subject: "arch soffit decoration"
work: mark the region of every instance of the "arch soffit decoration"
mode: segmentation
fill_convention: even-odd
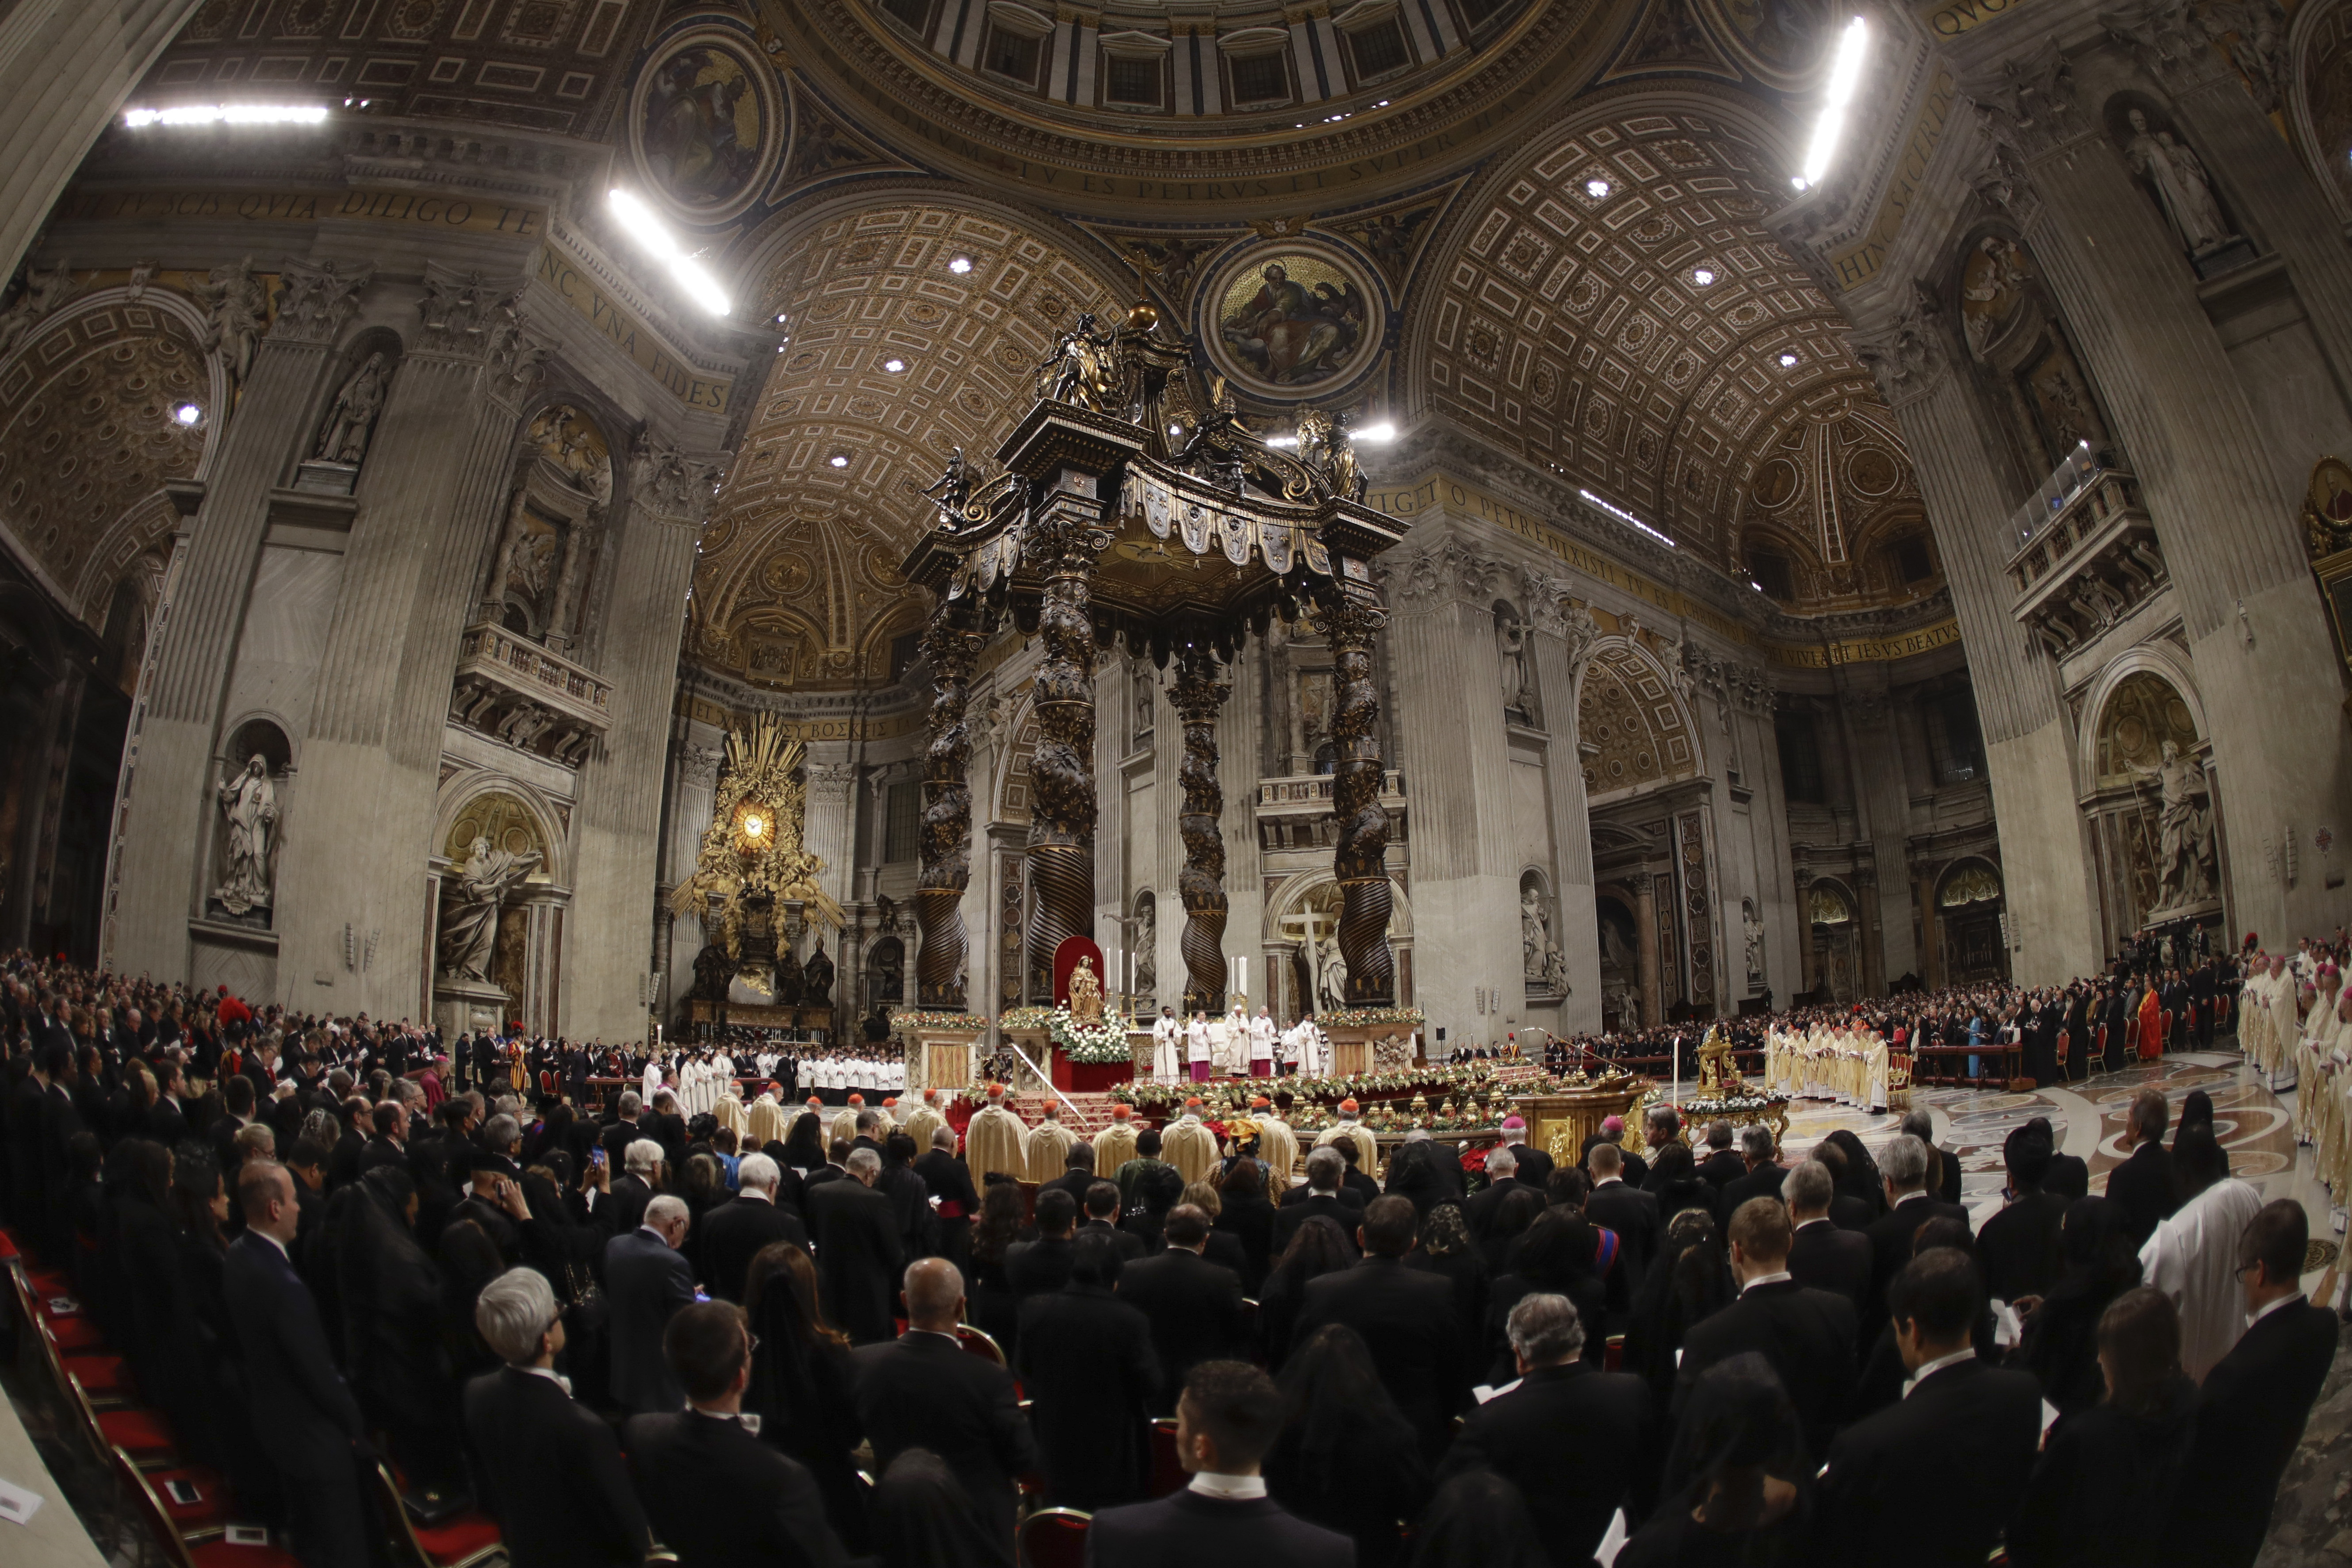
[[[1645,787],[1696,776],[1704,767],[1696,724],[1656,657],[1618,634],[1597,639],[1578,686],[1578,737],[1601,746],[1601,752],[1584,763],[1590,799],[1601,805]]]
[[[1762,216],[1780,197],[1777,166],[1787,133],[1735,90],[1651,92],[1635,103],[1613,98],[1475,183],[1454,205],[1422,268],[1429,281],[1408,310],[1406,384],[1416,413],[1437,412],[1535,465],[1563,473],[1649,515],[1714,563],[1729,566],[1749,482],[1763,448],[1803,418],[1825,421],[1869,409],[1872,444],[1893,460],[1897,478],[1876,497],[1845,494],[1839,515],[1867,519],[1897,487],[1915,486],[1909,459],[1872,379],[1845,346],[1843,317],[1763,226]],[[1713,285],[1696,286],[1692,270],[1704,264],[1717,274]],[[1588,180],[1608,180],[1608,196],[1591,196]]]
[[[546,858],[532,878],[568,890],[571,882],[570,848],[565,815],[541,791],[522,780],[495,772],[477,771],[456,775],[444,785],[436,807],[432,837],[426,853],[436,858],[447,855],[451,836],[470,809],[488,795],[506,795],[520,803],[529,814],[538,847]]]
[[[2076,726],[2078,776],[2084,790],[2095,789],[2100,780],[2098,751],[2107,711],[2117,689],[2136,675],[2149,674],[2167,683],[2187,709],[2195,731],[2201,739],[2212,735],[2201,697],[2185,657],[2170,645],[2160,643],[2144,644],[2125,651],[2102,669],[2083,694]]]
[[[916,605],[897,567],[927,517],[919,489],[937,478],[952,447],[983,458],[1025,405],[1030,370],[1082,310],[1108,310],[1124,297],[1094,242],[1056,221],[961,194],[929,189],[848,192],[769,230],[749,249],[743,268],[767,320],[783,314],[787,335],[713,510],[696,570],[689,656],[776,685],[835,686],[887,678],[889,640],[917,624]],[[975,264],[961,276],[947,269],[958,254]]]
[[[1999,865],[1983,855],[1963,855],[1947,865],[1937,878],[1933,895],[1937,910],[1967,908],[1973,904],[2005,900],[2006,884]],[[1966,890],[1970,896],[1956,903],[1947,903],[1947,894]],[[1989,885],[1990,898],[1982,891]]]
[[[1042,736],[1031,689],[1025,685],[1016,694],[1012,719],[1005,732],[1011,737],[997,763],[992,821],[1026,823],[1033,817],[1029,792],[1031,763]]]
[[[223,364],[199,348],[205,323],[192,303],[169,288],[150,284],[134,301],[127,287],[112,286],[68,298],[28,329],[11,353],[0,358],[0,523],[18,543],[20,555],[87,626],[102,629],[113,585],[139,555],[166,543],[179,519],[162,487],[166,479],[205,478],[229,393]],[[208,416],[194,429],[178,425],[170,412],[182,401],[196,401]],[[64,424],[91,397],[100,400],[95,429]],[[169,344],[169,353],[142,352],[141,342]],[[60,384],[79,376],[91,389]]]

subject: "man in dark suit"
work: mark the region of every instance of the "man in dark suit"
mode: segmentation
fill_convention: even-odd
[[[1728,1121],[1718,1119],[1709,1124],[1706,1135],[1706,1152],[1697,1169],[1697,1174],[1720,1191],[1731,1182],[1747,1174],[1751,1167],[1734,1148],[1734,1129]]]
[[[1585,1331],[1573,1305],[1563,1295],[1536,1294],[1522,1298],[1507,1317],[1507,1331],[1520,1380],[1518,1387],[1493,1398],[1471,1414],[1446,1455],[1438,1479],[1477,1468],[1490,1468],[1518,1487],[1556,1568],[1587,1568],[1614,1511],[1621,1506],[1635,1516],[1646,1510],[1656,1482],[1660,1444],[1649,1390],[1638,1375],[1604,1373],[1581,1361]],[[1564,1465],[1559,1457],[1572,1452],[1577,1461]]]
[[[968,1260],[970,1230],[981,1203],[966,1164],[955,1152],[957,1138],[953,1129],[943,1125],[933,1130],[930,1149],[917,1159],[913,1168],[923,1180],[929,1195],[939,1200],[935,1207],[939,1221],[940,1254],[962,1266]]]
[[[1118,1227],[1119,1194],[1116,1184],[1098,1178],[1088,1186],[1084,1195],[1083,1216],[1074,1237],[1080,1242],[1089,1236],[1102,1236],[1110,1241],[1121,1263],[1143,1257],[1146,1251],[1145,1238]]]
[[[1359,1168],[1360,1152],[1352,1137],[1342,1137],[1331,1145],[1342,1157],[1342,1190],[1354,1195],[1363,1204],[1368,1205],[1382,1194],[1379,1184],[1372,1176]]]
[[[1094,1171],[1095,1152],[1090,1142],[1081,1140],[1073,1143],[1066,1154],[1064,1173],[1041,1184],[1037,1196],[1042,1197],[1046,1191],[1060,1190],[1069,1193],[1075,1205],[1083,1206],[1087,1189],[1097,1178]]]
[[[1776,1198],[1756,1198],[1736,1210],[1727,1226],[1731,1268],[1742,1292],[1735,1301],[1689,1328],[1679,1365],[1675,1394],[1677,1419],[1700,1376],[1709,1366],[1751,1350],[1764,1355],[1790,1398],[1811,1454],[1824,1454],[1853,1394],[1856,1371],[1856,1314],[1853,1302],[1844,1296],[1799,1284],[1787,1267],[1791,1237],[1789,1210]]]
[[[651,1110],[644,1118],[645,1135],[659,1143],[673,1172],[682,1169],[688,1142],[685,1120],[678,1112],[677,1100],[669,1089],[664,1089],[655,1094]]]
[[[638,1228],[609,1237],[604,1250],[604,1282],[610,1314],[611,1370],[609,1384],[614,1402],[632,1413],[676,1409],[683,1399],[680,1388],[660,1354],[661,1335],[672,1315],[693,1300],[695,1289],[690,1266],[679,1251],[688,1230],[688,1212],[682,1199],[664,1194],[649,1202]]]
[[[762,1153],[743,1155],[738,1167],[739,1196],[706,1212],[699,1225],[698,1253],[704,1280],[712,1295],[740,1304],[751,1261],[764,1246],[784,1240],[809,1251],[808,1235],[800,1217],[775,1203],[782,1174],[774,1161]]]
[[[1155,1415],[1171,1413],[1174,1394],[1193,1366],[1204,1361],[1235,1358],[1246,1353],[1243,1297],[1238,1279],[1231,1269],[1207,1262],[1202,1255],[1213,1226],[1207,1213],[1194,1205],[1180,1205],[1170,1212],[1164,1228],[1166,1246],[1160,1253],[1127,1264],[1118,1275],[1118,1298],[1139,1310],[1149,1321],[1153,1343],[1166,1376],[1164,1397],[1152,1407]]]
[[[1629,1182],[1622,1174],[1623,1152],[1613,1142],[1596,1142],[1586,1154],[1593,1184],[1583,1207],[1588,1222],[1609,1229],[1618,1235],[1628,1291],[1636,1293],[1662,1243],[1663,1226],[1657,1197]]]
[[[1530,1145],[1526,1142],[1527,1128],[1524,1119],[1516,1114],[1506,1116],[1501,1125],[1502,1144],[1510,1149],[1516,1160],[1516,1179],[1522,1184],[1543,1191],[1555,1163],[1549,1152]]]
[[[964,1351],[954,1336],[965,1307],[961,1275],[944,1259],[928,1258],[908,1266],[904,1280],[908,1317],[908,1331],[897,1340],[862,1347],[856,1352],[857,1412],[879,1468],[885,1469],[902,1451],[919,1447],[938,1455],[964,1483],[992,1540],[1009,1548],[1015,1511],[1014,1479],[1032,1468],[1036,1456],[1028,1424],[1019,1409],[1010,1371]]]
[[[828,1521],[815,1480],[808,1469],[745,1429],[738,1419],[751,1368],[751,1342],[740,1309],[729,1301],[692,1303],[671,1319],[664,1335],[664,1354],[689,1405],[684,1411],[634,1415],[624,1428],[624,1447],[655,1531],[685,1568],[734,1568],[741,1563],[777,1568],[844,1568],[848,1556]]]
[[[2192,1445],[2167,1535],[2172,1562],[2185,1568],[2246,1568],[2255,1561],[2268,1527],[2278,1488],[2336,1355],[2339,1332],[2336,1314],[2304,1299],[2299,1280],[2308,1246],[2307,1221],[2300,1203],[2285,1198],[2264,1205],[2247,1226],[2238,1248],[2239,1278],[2252,1321],[2232,1350],[2209,1371],[2199,1394]]]
[[[359,1483],[364,1421],[331,1356],[315,1303],[286,1252],[299,1231],[299,1211],[289,1173],[273,1162],[255,1160],[239,1171],[237,1191],[247,1228],[229,1248],[222,1268],[222,1292],[241,1348],[251,1429],[282,1479],[297,1554],[307,1568],[335,1568],[369,1560],[367,1513]]]
[[[616,1172],[625,1168],[629,1143],[647,1135],[639,1123],[643,1109],[641,1097],[636,1090],[625,1090],[620,1097],[618,1106],[618,1120],[604,1127],[599,1137],[600,1144],[606,1150],[609,1168]]]
[[[1839,1228],[1830,1217],[1835,1186],[1828,1165],[1809,1159],[1789,1173],[1783,1183],[1783,1194],[1790,1210],[1792,1230],[1787,1268],[1800,1285],[1843,1296],[1859,1310],[1870,1288],[1874,1258],[1870,1241],[1864,1233]]]
[[[1086,1563],[1091,1568],[1198,1568],[1205,1564],[1277,1562],[1286,1568],[1354,1568],[1355,1544],[1347,1537],[1296,1519],[1266,1497],[1261,1462],[1283,1430],[1282,1398],[1265,1373],[1239,1362],[1219,1361],[1196,1367],[1177,1405],[1177,1441],[1179,1462],[1194,1479],[1185,1489],[1158,1500],[1108,1510],[1096,1515],[1087,1535]]]
[[[1486,1168],[1489,1180],[1487,1186],[1468,1197],[1463,1205],[1465,1224],[1473,1237],[1483,1241],[1489,1233],[1503,1200],[1523,1184],[1517,1180],[1517,1157],[1507,1148],[1498,1147],[1488,1153]]]
[[[2170,1217],[2184,1203],[2180,1179],[2162,1142],[2168,1124],[2168,1105],[2162,1091],[2150,1086],[2135,1093],[2128,1114],[2130,1134],[2136,1145],[2127,1160],[2109,1172],[2105,1195],[2122,1205],[2126,1218],[2124,1231],[2136,1248],[2145,1245],[2163,1219]]]
[[[1756,1197],[1780,1198],[1786,1172],[1780,1164],[1771,1129],[1757,1123],[1738,1130],[1744,1173],[1722,1184],[1724,1214],[1734,1215],[1742,1205]]]
[[[1362,1210],[1354,1194],[1344,1191],[1341,1183],[1346,1163],[1335,1148],[1328,1146],[1314,1151],[1306,1160],[1307,1184],[1290,1191],[1302,1194],[1295,1202],[1287,1192],[1275,1217],[1271,1249],[1278,1258],[1307,1218],[1319,1215],[1333,1220],[1349,1238],[1351,1251]]]
[[[1367,1208],[1358,1237],[1365,1254],[1354,1268],[1322,1276],[1307,1284],[1296,1326],[1294,1342],[1301,1342],[1325,1323],[1345,1323],[1363,1336],[1384,1384],[1420,1436],[1424,1455],[1433,1459],[1447,1439],[1451,1419],[1467,1403],[1469,1359],[1465,1351],[1465,1329],[1457,1321],[1450,1281],[1442,1276],[1404,1268],[1401,1260],[1414,1244],[1418,1220],[1408,1199],[1383,1197]]]
[[[1893,1138],[1877,1160],[1890,1208],[1864,1231],[1873,1250],[1872,1286],[1868,1299],[1862,1304],[1862,1340],[1873,1343],[1886,1320],[1885,1289],[1888,1283],[1912,1258],[1917,1228],[1937,1217],[1956,1217],[1967,1223],[1966,1209],[1934,1199],[1926,1190],[1929,1162],[1929,1146],[1922,1140],[1906,1132]]]
[[[1973,1261],[1955,1248],[1934,1248],[1906,1265],[1889,1284],[1888,1305],[1898,1349],[1911,1377],[1897,1403],[1849,1427],[1832,1443],[1818,1492],[1814,1557],[1824,1563],[1863,1563],[1884,1553],[1888,1542],[1902,1542],[1906,1562],[1933,1568],[1980,1568],[2020,1499],[2034,1465],[2041,1432],[2041,1390],[2031,1373],[1997,1368],[1975,1357],[1970,1334],[1983,1303]]]
[[[1111,1284],[1120,1272],[1118,1231],[1082,1235],[1074,1250],[1070,1281],[1059,1291],[1023,1302],[1016,1363],[1023,1388],[1032,1401],[1032,1417],[1049,1503],[1092,1511],[1142,1498],[1150,1474],[1148,1423],[1163,1383],[1150,1321],[1139,1309],[1113,1296]]]
[[[1906,1112],[1900,1125],[1901,1131],[1916,1137],[1931,1150],[1929,1194],[1947,1204],[1958,1205],[1961,1198],[1961,1174],[1957,1153],[1933,1144],[1933,1118],[1925,1109]]]
[[[815,1247],[823,1304],[827,1319],[860,1344],[889,1340],[894,1332],[893,1284],[905,1262],[896,1213],[887,1196],[875,1187],[882,1171],[880,1158],[871,1149],[852,1151],[846,1157],[845,1178],[805,1187],[803,1200],[808,1229]]]
[[[2063,1267],[2061,1231],[2066,1201],[2041,1190],[2053,1155],[2048,1138],[2031,1125],[2013,1129],[2003,1140],[2009,1196],[2007,1206],[1986,1221],[1979,1232],[1978,1244],[1989,1295],[2004,1302],[2042,1296],[2060,1279]]]
[[[601,1212],[597,1216],[612,1235],[626,1234],[640,1226],[647,1205],[655,1195],[661,1161],[659,1145],[649,1138],[639,1138],[627,1146],[625,1163],[608,1167],[615,1172],[608,1193],[597,1206]]]
[[[472,1380],[465,1391],[465,1425],[477,1501],[497,1522],[512,1568],[572,1568],[575,1563],[614,1568],[642,1563],[647,1549],[647,1527],[611,1426],[572,1399],[553,1367],[566,1333],[546,1278],[529,1268],[517,1268],[485,1285],[476,1300],[475,1322],[486,1343],[508,1364]]]
[[[1038,1235],[1034,1240],[1015,1243],[1006,1251],[1004,1273],[1017,1302],[1058,1291],[1069,1279],[1077,1204],[1066,1188],[1040,1188],[1035,1200],[1034,1219]]]

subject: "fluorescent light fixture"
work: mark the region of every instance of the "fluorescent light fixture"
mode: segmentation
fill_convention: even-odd
[[[1857,16],[1851,20],[1841,37],[1825,95],[1804,160],[1801,174],[1791,180],[1799,190],[1809,188],[1824,177],[1843,131],[1846,110],[1855,89],[1867,44],[1867,28],[1864,19]]]
[[[1671,548],[1675,546],[1674,541],[1631,512],[1603,499],[1589,489],[1580,489],[1579,494],[1584,500]]]
[[[173,416],[182,426],[192,426],[200,422],[203,416],[203,408],[193,403],[184,403],[174,408]]]
[[[609,192],[608,205],[634,242],[649,256],[663,263],[674,279],[698,306],[712,314],[724,315],[730,312],[731,302],[715,279],[680,247],[667,227],[643,201],[616,187]]]
[[[165,109],[137,109],[125,111],[123,122],[127,128],[213,124],[317,124],[325,121],[329,110],[322,105],[208,104],[176,106]]]
[[[1612,188],[1610,182],[1604,178],[1595,177],[1587,181],[1584,187],[1589,196],[1595,200],[1604,199],[1610,195]]]

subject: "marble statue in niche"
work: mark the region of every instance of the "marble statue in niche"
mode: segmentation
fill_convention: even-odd
[[[2159,817],[2160,845],[2158,859],[2158,903],[2162,910],[2176,909],[2211,896],[2217,869],[2210,793],[2201,765],[2182,756],[2176,742],[2168,739],[2162,743],[2161,761],[2155,768],[2127,763],[2132,773],[2155,780],[2161,803]]]
[[[1747,977],[1750,986],[1762,984],[1764,979],[1764,928],[1753,899],[1742,899],[1741,917]]]
[[[507,894],[541,864],[543,856],[537,850],[520,852],[493,849],[488,837],[474,837],[467,858],[447,885],[439,940],[440,972],[444,977],[481,982],[489,979],[487,972],[497,938],[500,907]]]
[[[2133,135],[2124,147],[2127,163],[2149,183],[2176,237],[2192,258],[2204,256],[2235,238],[2211,191],[2210,176],[2194,152],[2166,131],[2151,130],[2143,110],[2132,107],[2126,115]]]
[[[1531,876],[1522,882],[1520,910],[1524,980],[1531,985],[1561,993],[1566,992],[1565,958],[1553,931],[1550,910],[1541,889]]]
[[[1156,899],[1148,893],[1139,901],[1137,909],[1134,944],[1132,987],[1138,996],[1156,995]]]
[[[268,296],[248,256],[236,265],[215,268],[193,290],[205,313],[206,323],[202,345],[208,353],[218,353],[234,383],[241,386],[247,378],[268,316]]]
[[[241,916],[270,907],[272,895],[270,862],[271,842],[278,811],[275,788],[263,756],[254,753],[239,773],[220,781],[215,795],[226,822],[225,880],[213,897],[233,915]]]
[[[1496,610],[1496,626],[1505,715],[1518,723],[1530,726],[1534,724],[1533,686],[1525,624],[1506,605]]]
[[[363,460],[375,421],[383,409],[391,371],[383,353],[373,353],[344,384],[327,412],[312,455],[316,460],[355,467]]]

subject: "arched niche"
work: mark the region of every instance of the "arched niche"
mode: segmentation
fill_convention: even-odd
[[[1523,869],[1518,879],[1522,974],[1528,1000],[1554,1001],[1566,995],[1568,987],[1567,966],[1559,913],[1549,879],[1542,868],[1530,865]]]
[[[404,345],[398,334],[386,327],[371,327],[357,333],[339,350],[320,389],[319,401],[298,468],[298,489],[347,495],[355,493],[382,414],[402,361]]]
[[[611,442],[597,417],[572,402],[551,402],[539,408],[525,428],[503,526],[480,597],[478,616],[540,642],[556,653],[568,653],[583,639],[614,491],[614,459]]]
[[[2093,848],[2093,861],[2107,945],[2112,947],[2159,914],[2218,912],[2218,783],[2206,765],[2211,752],[2195,688],[2158,648],[2139,648],[2107,671],[2085,702],[2084,774],[2090,786],[2082,807]],[[2275,853],[2275,839],[2257,830],[2264,850]],[[2167,796],[2178,793],[2185,798],[2177,811]]]
[[[1864,983],[1858,916],[1859,905],[1851,888],[1833,879],[1820,879],[1806,889],[1805,906],[1814,959],[1814,998],[1850,1003],[1860,996]]]
[[[1621,886],[1612,885],[1596,890],[1595,904],[1604,1030],[1612,1032],[1643,1026],[1646,1021],[1643,1000],[1644,943],[1634,895]]]
[[[1982,857],[1964,857],[1952,862],[1938,874],[1934,886],[1934,926],[1937,939],[1938,973],[1943,984],[1957,985],[2007,979],[2010,966],[2002,919],[2005,909],[2005,884],[1999,867]]]
[[[863,1011],[869,1015],[878,1007],[903,1004],[906,952],[903,939],[893,933],[877,938],[867,949],[865,963]]]
[[[555,1033],[560,1029],[562,922],[570,899],[568,852],[563,817],[542,795],[521,782],[496,774],[462,775],[447,785],[437,812],[429,889],[432,940],[428,949],[436,977],[442,976],[441,928],[444,884],[457,875],[477,839],[487,840],[492,848],[517,855],[538,853],[541,861],[505,898],[499,911],[487,979],[506,994],[506,1017],[536,1033]]]
[[[289,725],[277,714],[251,713],[224,727],[225,741],[215,753],[205,904],[206,918],[268,930],[277,922],[274,889],[282,840],[294,815],[294,748]]]
[[[1697,775],[1701,754],[1691,719],[1665,670],[1647,651],[1619,635],[1600,639],[1586,665],[1579,688],[1579,742],[1598,749],[1587,753],[1583,764],[1589,796],[1596,805],[1622,795]]]

